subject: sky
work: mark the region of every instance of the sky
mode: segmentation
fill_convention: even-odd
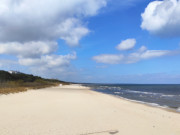
[[[127,0],[125,1],[115,0],[39,0],[0,0],[0,70],[13,70],[36,75],[48,78],[54,78],[66,81],[84,83],[128,83],[151,84],[156,83],[165,84],[169,83],[178,84],[180,83],[180,6],[180,0],[163,0],[159,1],[149,0]]]

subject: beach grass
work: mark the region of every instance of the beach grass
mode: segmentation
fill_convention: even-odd
[[[70,83],[62,81],[55,79],[46,79],[38,76],[30,75],[32,74],[27,74],[19,72],[10,73],[6,71],[0,70],[0,94],[5,94],[21,92],[26,91],[30,89],[37,89],[49,87],[54,86],[58,86],[59,84],[66,85]]]
[[[37,89],[49,87],[53,86],[57,86],[61,83],[55,82],[53,82],[41,80],[39,80],[41,79],[37,80],[33,82],[25,82],[21,80],[15,81],[1,82],[0,85],[0,94],[4,94],[15,93],[26,91],[30,89]]]

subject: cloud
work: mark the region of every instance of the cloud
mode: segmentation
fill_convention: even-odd
[[[81,39],[85,36],[90,32],[84,18],[85,18],[97,15],[102,7],[105,7],[107,2],[106,0],[59,0],[1,0],[0,3],[0,54],[5,57],[9,59],[9,55],[13,56],[16,62],[24,68],[29,69],[35,74],[50,77],[58,77],[58,76],[66,73],[67,75],[71,74],[72,68],[71,61],[76,59],[76,53],[71,53],[64,55],[57,55],[58,45],[59,47],[58,40],[64,40],[66,44],[72,47],[78,46]],[[2,65],[4,65],[11,62],[4,60]]]
[[[71,61],[76,59],[76,54],[74,51],[72,54],[62,55],[55,55],[54,53],[57,49],[58,46],[56,42],[51,42],[45,41],[47,42],[38,41],[40,42],[27,42],[23,44],[24,43],[12,42],[8,43],[0,44],[0,54],[6,54],[16,56],[18,60],[17,61],[7,60],[0,60],[1,64],[0,63],[0,67],[14,67],[9,65],[12,65],[19,64],[19,65],[27,67],[31,70],[31,72],[37,74],[35,75],[39,75],[49,77],[58,77],[60,73],[61,74],[64,74],[69,72],[68,70],[71,65]]]
[[[92,59],[98,63],[111,64],[120,64],[124,63],[125,64],[134,63],[139,61],[143,59],[146,59],[156,57],[163,55],[165,55],[166,52],[153,50],[146,50],[148,49],[144,46],[141,46],[136,52],[128,54],[129,55],[117,54],[103,54],[95,56]],[[117,47],[116,45],[116,49],[123,51],[128,50],[134,48],[134,47],[136,43],[136,39],[132,38],[128,38],[130,39],[123,40]]]
[[[135,63],[142,60],[146,60],[148,59],[160,57],[172,54],[174,51],[164,50],[146,50],[148,49],[144,46],[142,46],[138,51],[134,53],[130,53],[130,54],[126,56],[126,59],[124,59],[123,63],[128,63],[126,64]]]
[[[123,40],[116,48],[119,50],[129,50],[133,48],[134,47],[136,43],[136,39],[125,39],[127,40]]]
[[[71,67],[71,60],[75,60],[77,57],[75,52],[71,53],[73,54],[61,55],[48,55],[42,56],[39,58],[20,58],[19,60],[19,64],[29,67],[34,74],[35,72],[35,74],[47,77],[61,77],[62,73],[63,74],[69,75],[67,74],[71,71],[68,71],[69,67]]]
[[[70,46],[74,46],[78,45],[79,41],[81,38],[89,33],[89,30],[86,28],[81,26],[81,22],[79,20],[75,19],[69,19],[67,20],[57,27],[59,27],[59,29],[58,33],[60,33],[60,35],[61,39],[65,40],[67,44],[72,45]]]
[[[1,0],[0,5],[0,42],[24,42],[35,41],[54,40],[61,39],[65,40],[68,44],[73,46],[78,45],[79,40],[84,36],[88,34],[89,32],[88,28],[83,24],[82,19],[84,17],[93,16],[97,14],[100,8],[104,7],[106,4],[106,0],[65,0],[67,1],[59,0],[5,0]]]
[[[58,44],[56,42],[52,42],[48,41],[44,42],[40,41],[36,42],[32,41],[34,42],[28,42],[24,43],[14,42],[0,43],[0,54],[5,54],[12,55],[25,58],[27,57],[34,58],[39,57],[43,55],[50,54],[56,51],[58,47]]]
[[[101,54],[103,55],[94,56],[93,59],[94,60],[98,63],[113,64],[117,64],[121,62],[124,58],[124,56],[123,55],[119,55],[107,54]]]
[[[70,64],[70,60],[76,59],[76,53],[72,53],[74,54],[62,55],[48,55],[42,56],[39,58],[20,58],[19,61],[20,64],[26,66],[31,66],[42,67],[53,68],[61,66],[66,66]]]
[[[93,61],[94,59],[97,63],[112,64],[126,64],[135,63],[142,60],[146,60],[148,59],[160,57],[168,55],[171,55],[176,52],[172,51],[166,50],[146,50],[148,49],[144,46],[143,46],[136,51],[136,52],[125,55],[119,54],[116,55],[112,54],[103,54],[96,56],[93,57]]]
[[[179,17],[180,11],[180,1],[174,0],[165,0],[161,1],[154,1],[149,3],[144,12],[144,13],[141,14],[142,18],[142,21],[141,28],[147,30],[151,33],[157,35],[161,37],[179,37],[180,35],[180,15]]]

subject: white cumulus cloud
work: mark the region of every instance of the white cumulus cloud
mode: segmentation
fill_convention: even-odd
[[[83,23],[82,20],[83,17],[92,16],[97,14],[99,9],[106,5],[106,0],[65,0],[67,1],[61,0],[1,0],[0,3],[0,42],[27,42],[31,41],[50,40],[64,39],[69,45],[77,45],[79,41],[83,36],[87,35],[89,31]]]
[[[117,64],[121,63],[121,62],[124,58],[124,56],[122,55],[106,54],[101,54],[103,55],[94,56],[93,59],[94,60],[98,63],[113,64]]]
[[[179,37],[180,35],[180,1],[178,0],[165,0],[161,1],[154,1],[149,3],[144,12],[144,13],[141,14],[142,18],[142,21],[141,28],[147,30],[152,33],[162,37]]]
[[[73,18],[69,19],[64,22],[58,26],[59,30],[58,28],[58,33],[60,33],[60,35],[61,39],[65,40],[67,44],[72,45],[70,46],[74,46],[78,45],[79,41],[81,38],[89,33],[89,30],[86,28],[82,26],[80,21],[76,19],[71,19]]]
[[[20,58],[19,61],[20,64],[26,66],[30,67],[31,71],[36,74],[39,75],[41,75],[47,77],[61,77],[62,74],[68,74],[69,72],[68,70],[71,65],[71,60],[75,60],[77,57],[75,51],[74,53],[65,55],[46,55],[42,56],[39,58]]]
[[[136,43],[136,39],[128,39],[121,41],[121,42],[116,48],[119,50],[129,50],[133,48],[134,48],[134,47]]]
[[[133,53],[128,54],[125,58],[123,62],[123,63],[127,63],[127,64],[131,63],[135,63],[139,61],[148,59],[160,57],[172,54],[174,51],[164,50],[146,50],[148,49],[144,46],[142,46],[139,50]]]
[[[32,41],[34,42],[28,42],[24,43],[14,42],[0,43],[0,54],[7,54],[16,56],[21,57],[27,57],[34,58],[39,57],[43,55],[50,54],[56,51],[58,47],[57,43],[55,42],[50,42],[48,41],[44,42],[40,41],[36,42]]]
[[[30,66],[42,67],[53,68],[61,66],[66,66],[70,64],[70,60],[76,59],[76,53],[72,53],[74,54],[62,55],[48,55],[42,56],[39,58],[21,58],[20,57],[19,62],[21,65]]]
[[[58,40],[64,40],[68,46],[78,46],[81,39],[91,31],[88,28],[87,24],[84,20],[84,18],[94,16],[98,13],[101,8],[106,6],[107,0],[0,0],[0,55],[9,55],[13,56],[17,60],[19,64],[25,66],[30,69],[34,73],[45,76],[48,72],[49,77],[57,77],[61,74],[65,73],[69,74],[67,70],[71,67],[71,61],[76,59],[76,53],[69,54],[65,55],[57,55],[58,45],[59,47]],[[2,65],[6,64],[5,62],[9,63],[9,60],[4,60]]]
[[[96,56],[92,57],[94,58],[92,59],[98,63],[111,64],[126,64],[135,63],[142,60],[146,60],[148,59],[160,57],[168,55],[171,55],[177,53],[176,51],[162,50],[148,50],[145,46],[141,46],[138,50],[132,53],[126,54],[127,55],[119,54],[103,54]]]

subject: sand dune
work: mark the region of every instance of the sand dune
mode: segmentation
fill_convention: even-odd
[[[4,95],[0,95],[0,135],[112,135],[110,134],[119,135],[180,135],[180,114],[163,110],[159,108],[148,107],[147,105],[139,104],[124,100],[108,95],[99,93],[92,91],[87,88],[77,85],[71,85],[69,86],[62,86],[37,90],[31,90],[26,92],[14,94]]]

